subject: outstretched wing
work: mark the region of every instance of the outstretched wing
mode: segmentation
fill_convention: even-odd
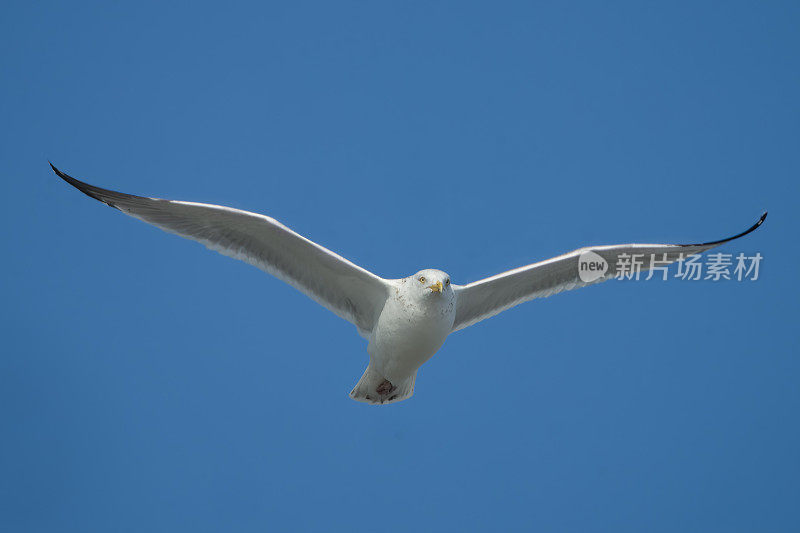
[[[356,325],[361,335],[367,336],[375,324],[389,293],[389,285],[385,280],[298,234],[270,217],[223,206],[141,197],[95,187],[80,181],[62,172],[50,164],[57,175],[87,195],[125,213],[169,232],[200,242],[210,249],[256,266],[298,289],[323,306]]]
[[[463,286],[453,285],[456,296],[456,316],[452,331],[462,329],[526,301],[601,282],[616,276],[619,258],[635,259],[637,263],[641,262],[641,270],[648,270],[655,265],[675,262],[682,256],[697,254],[748,234],[760,226],[767,216],[766,211],[755,224],[747,230],[730,238],[707,243],[683,245],[665,244],[628,244],[582,248],[554,258],[512,270]],[[588,251],[597,254],[607,263],[608,270],[601,276],[591,281],[582,281],[579,270],[579,258]]]

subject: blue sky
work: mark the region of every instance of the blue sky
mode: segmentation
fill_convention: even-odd
[[[2,352],[0,359],[0,524],[7,531],[277,531],[378,529],[382,531],[788,531],[799,527],[800,475],[797,202],[799,187],[800,8],[795,2],[575,3],[376,2],[208,3],[9,2],[0,16],[0,171],[3,177]],[[384,277],[404,277],[424,267],[442,268],[461,284],[583,246],[624,242],[695,242],[717,239],[743,230],[769,209],[765,226],[722,250],[765,256],[758,282],[612,282],[526,304],[454,335],[420,373],[412,401],[371,409],[346,396],[366,365],[365,343],[352,326],[262,272],[140,223],[83,196],[52,175],[47,159],[86,182],[131,193],[221,204],[262,212]]]

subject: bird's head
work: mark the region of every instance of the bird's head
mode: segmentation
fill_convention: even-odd
[[[450,281],[450,276],[446,273],[442,271],[434,269],[424,269],[406,279],[415,293],[433,297],[452,296],[453,293]]]

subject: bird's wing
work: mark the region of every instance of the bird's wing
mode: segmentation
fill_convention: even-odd
[[[222,206],[136,196],[95,187],[80,181],[62,172],[50,164],[57,175],[87,195],[129,215],[149,223],[161,229],[201,243],[213,250],[256,266],[298,289],[323,306],[356,325],[360,334],[366,337],[373,328],[389,293],[389,285],[387,281],[300,235],[270,217],[258,214]]]
[[[453,327],[453,331],[462,329],[526,301],[593,284],[615,277],[621,266],[618,262],[641,262],[641,270],[647,270],[654,266],[675,262],[682,256],[697,254],[750,233],[760,226],[767,216],[766,211],[757,222],[747,230],[730,238],[707,243],[683,245],[669,244],[625,244],[582,248],[560,256],[512,270],[464,286],[454,285],[456,297],[456,316]],[[579,274],[579,258],[586,252],[593,252],[603,258],[609,269],[597,279],[583,282]]]

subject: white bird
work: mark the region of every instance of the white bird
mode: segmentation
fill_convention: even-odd
[[[355,325],[360,335],[368,340],[369,362],[361,378],[349,394],[355,400],[371,404],[388,404],[412,397],[417,370],[440,349],[448,335],[524,302],[610,279],[617,275],[619,258],[641,253],[641,270],[675,261],[683,256],[699,253],[752,232],[764,222],[767,212],[749,229],[730,238],[699,244],[628,244],[585,248],[464,285],[452,284],[449,274],[437,269],[425,269],[403,279],[383,279],[300,235],[270,217],[223,206],[136,196],[95,187],[64,174],[51,164],[57,175],[87,195],[125,213],[169,232],[200,242],[210,249],[251,264],[295,287],[317,302]],[[580,270],[588,265],[593,271]]]

